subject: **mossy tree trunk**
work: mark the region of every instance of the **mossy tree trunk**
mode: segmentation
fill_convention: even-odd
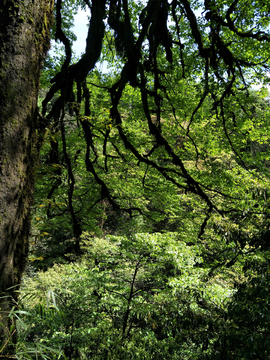
[[[30,226],[30,210],[32,202],[32,197],[34,178],[33,170],[37,153],[35,144],[38,112],[37,107],[37,99],[38,95],[40,70],[45,53],[48,50],[54,0],[1,0],[0,5],[0,295],[0,355],[9,358],[7,353],[12,353],[12,345],[16,338],[16,331],[10,331],[10,322],[8,314],[16,299],[16,294],[26,262],[28,249],[28,238]]]

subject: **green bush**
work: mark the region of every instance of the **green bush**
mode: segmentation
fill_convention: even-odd
[[[128,238],[112,236],[104,238],[90,238],[86,232],[83,238],[87,254],[82,261],[66,265],[57,265],[45,272],[40,272],[34,277],[25,279],[21,297],[21,306],[24,316],[24,326],[20,328],[19,345],[27,349],[33,342],[56,350],[49,355],[54,359],[152,359],[200,359],[211,350],[211,343],[215,340],[220,324],[217,320],[223,311],[222,303],[230,294],[229,287],[205,280],[206,270],[200,267],[201,259],[195,246],[186,246],[175,233],[159,234],[137,234]]]

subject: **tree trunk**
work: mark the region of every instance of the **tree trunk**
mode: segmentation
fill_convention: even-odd
[[[8,316],[10,310],[16,302],[16,294],[27,259],[28,247],[28,238],[30,226],[30,210],[32,202],[32,196],[34,181],[34,166],[37,153],[35,144],[38,112],[37,104],[40,70],[44,56],[49,47],[50,29],[53,12],[53,0],[0,0],[0,7],[0,297],[0,352],[1,358],[9,358],[7,354],[12,354],[17,332],[11,328],[11,322]]]

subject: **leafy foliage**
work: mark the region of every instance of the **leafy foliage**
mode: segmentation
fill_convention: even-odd
[[[264,339],[269,330],[268,308],[269,208],[269,101],[266,87],[256,91],[251,88],[256,83],[269,84],[269,6],[259,1],[152,1],[107,1],[56,3],[55,38],[62,40],[66,53],[57,64],[49,58],[41,83],[46,88],[51,80],[54,85],[41,91],[42,111],[40,118],[40,163],[36,170],[37,179],[31,243],[31,264],[25,284],[25,295],[21,301],[26,317],[19,344],[32,349],[32,343],[42,344],[59,352],[53,358],[92,359],[236,359],[269,358],[269,344]],[[83,4],[92,8],[85,54],[73,63],[69,40],[74,38],[70,31],[72,10]],[[111,72],[104,75],[94,68],[98,60],[106,62]]]
[[[214,322],[223,311],[225,302],[231,291],[225,280],[222,285],[215,282],[209,282],[204,279],[206,271],[199,266],[201,259],[195,246],[185,246],[176,233],[156,234],[138,234],[128,237],[109,236],[104,239],[90,237],[86,232],[83,237],[87,253],[83,261],[68,265],[56,265],[45,273],[40,272],[37,277],[26,281],[23,288],[26,295],[22,298],[23,308],[28,309],[26,313],[26,327],[21,334],[29,341],[40,342],[49,347],[59,348],[69,358],[85,359],[89,358],[102,359],[106,356],[110,358],[141,359],[160,359],[164,357],[194,359],[204,353],[215,336],[218,324]],[[204,333],[207,327],[208,333]]]

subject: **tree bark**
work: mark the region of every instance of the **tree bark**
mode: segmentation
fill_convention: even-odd
[[[9,358],[8,354],[13,354],[17,331],[11,328],[11,321],[8,316],[9,312],[16,301],[16,294],[27,259],[28,247],[28,238],[30,227],[30,212],[34,181],[34,164],[37,157],[36,142],[37,116],[38,116],[37,101],[39,86],[40,69],[45,55],[49,47],[50,35],[50,29],[52,20],[54,0],[1,0],[0,5],[0,352],[1,358]]]

